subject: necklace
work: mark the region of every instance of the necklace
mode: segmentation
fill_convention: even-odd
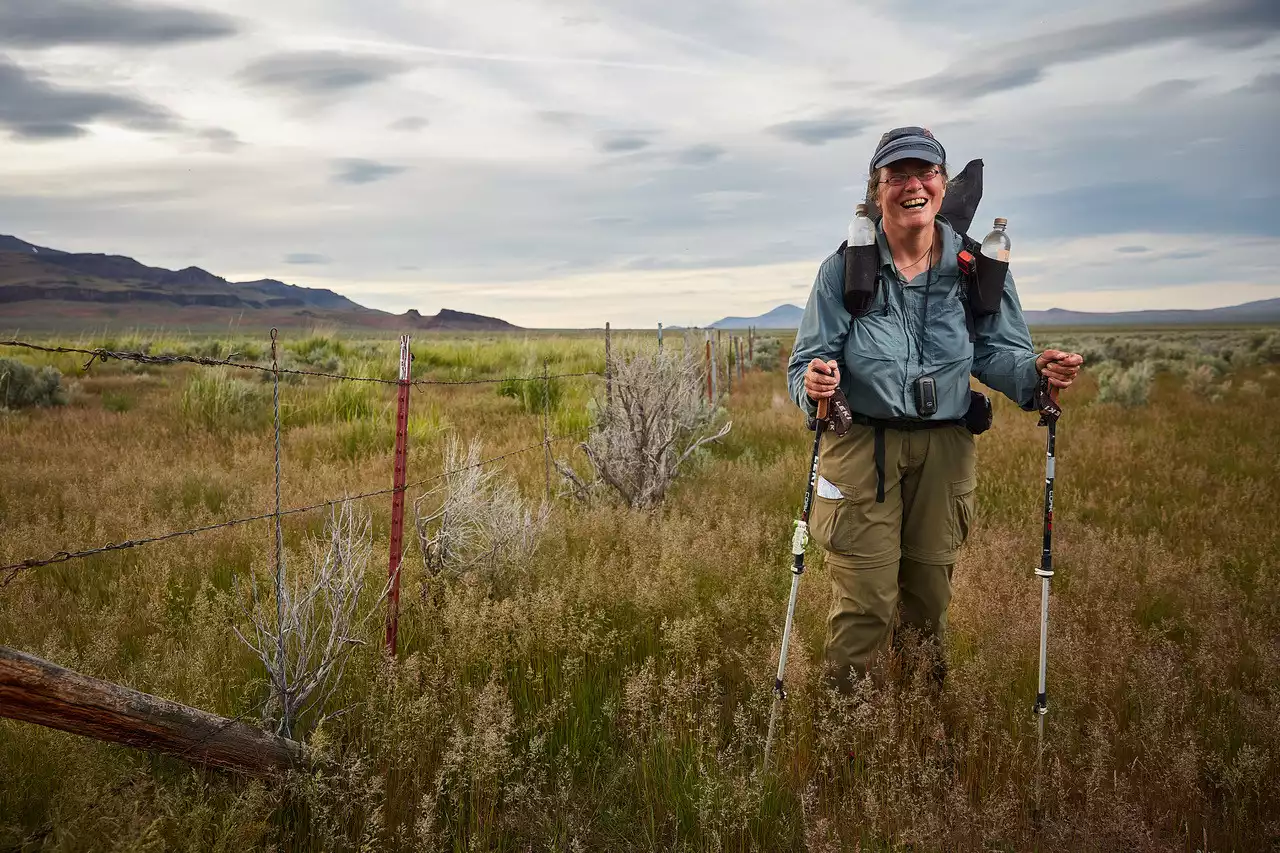
[[[927,256],[931,256],[934,247],[932,239],[930,245],[926,253],[918,258],[913,262],[900,268],[901,269],[911,269]]]

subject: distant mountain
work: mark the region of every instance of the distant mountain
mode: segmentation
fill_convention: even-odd
[[[1257,323],[1280,322],[1280,297],[1237,305],[1208,309],[1161,309],[1119,312],[1082,312],[1055,308],[1043,311],[1031,310],[1023,311],[1029,326],[1054,325],[1162,325],[1232,323]]]
[[[423,316],[414,309],[398,315],[365,307],[331,290],[298,286],[271,279],[235,283],[193,265],[177,271],[147,266],[129,257],[94,253],[71,253],[35,245],[15,237],[0,235],[0,300],[5,318],[27,327],[115,323],[202,326],[249,321],[280,326],[326,324],[395,330],[432,329],[509,330],[519,328],[501,319],[443,309],[435,316]]]
[[[1029,326],[1161,325],[1186,325],[1232,323],[1263,323],[1280,322],[1280,297],[1213,309],[1162,309],[1120,312],[1082,312],[1054,308],[1046,310],[1024,310],[1024,316]],[[727,317],[712,324],[710,328],[737,329],[753,326],[764,329],[797,329],[804,310],[792,304],[783,304],[758,317]]]
[[[756,317],[726,317],[711,324],[709,328],[732,329],[742,329],[752,326],[764,329],[787,329],[798,328],[803,312],[803,308],[790,304],[784,304]]]

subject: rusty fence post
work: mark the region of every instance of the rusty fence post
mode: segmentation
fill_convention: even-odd
[[[400,572],[403,544],[404,495],[407,470],[407,426],[411,384],[411,364],[410,337],[404,334],[401,338],[396,426],[391,529],[389,563],[390,590],[388,596],[385,645],[390,655],[394,657],[397,651]]]

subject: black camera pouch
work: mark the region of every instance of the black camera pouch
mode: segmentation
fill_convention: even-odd
[[[969,405],[964,417],[966,427],[973,435],[979,435],[991,427],[993,422],[993,413],[991,401],[986,395],[978,391],[971,389],[969,395]]]
[[[843,300],[845,308],[855,318],[862,316],[870,309],[876,294],[879,254],[878,245],[849,247],[847,241],[842,247],[841,253],[844,261],[844,287]]]

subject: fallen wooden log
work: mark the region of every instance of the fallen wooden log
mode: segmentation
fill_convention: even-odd
[[[238,720],[226,718],[66,669],[34,656],[0,645],[0,716],[37,724],[100,740],[172,754],[183,759],[255,775],[267,775],[306,762],[306,749],[302,744],[261,730]]]

